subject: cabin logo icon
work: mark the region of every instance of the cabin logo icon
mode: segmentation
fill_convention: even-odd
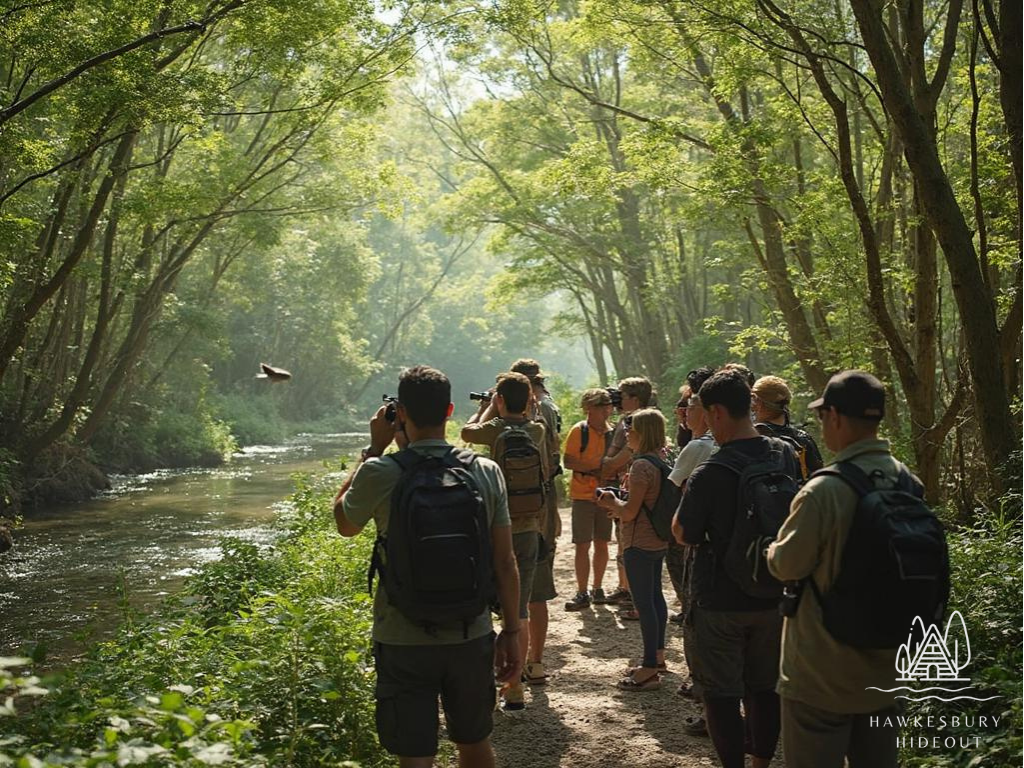
[[[959,675],[971,660],[970,644],[963,618],[959,611],[954,610],[947,621],[945,633],[941,634],[935,623],[925,628],[922,618],[916,617],[908,635],[907,642],[898,648],[895,666],[901,682],[919,681],[934,682],[970,682],[969,678]]]
[[[961,674],[971,660],[970,643],[962,614],[954,609],[947,622],[943,633],[936,624],[926,626],[920,616],[914,618],[906,642],[898,648],[895,662],[896,682],[904,684],[893,688],[879,688],[872,686],[867,689],[896,694],[895,697],[918,702],[930,699],[948,702],[967,700],[983,702],[1001,697],[997,695],[985,697],[974,695],[970,679]]]

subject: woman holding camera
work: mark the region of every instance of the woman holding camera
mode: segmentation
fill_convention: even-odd
[[[627,675],[618,682],[617,687],[623,690],[650,690],[660,686],[660,672],[665,669],[665,638],[667,618],[667,606],[662,590],[662,569],[668,544],[657,535],[646,510],[654,508],[661,488],[661,471],[649,457],[661,458],[666,446],[666,422],[661,412],[652,407],[633,412],[626,442],[635,456],[628,477],[628,498],[624,500],[607,491],[599,493],[597,504],[621,522],[620,541],[634,605],[638,613],[643,641],[643,654],[640,667],[629,668]]]

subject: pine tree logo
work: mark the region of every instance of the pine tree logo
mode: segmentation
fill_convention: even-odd
[[[960,676],[960,672],[968,665],[971,659],[970,643],[963,618],[959,611],[953,611],[946,624],[945,633],[941,635],[936,623],[926,627],[920,617],[916,617],[908,635],[907,642],[899,647],[895,663],[896,670],[899,674],[898,681],[957,682],[970,682],[968,678]]]

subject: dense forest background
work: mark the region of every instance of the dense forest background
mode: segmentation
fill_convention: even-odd
[[[646,374],[671,398],[688,368],[735,359],[790,380],[803,403],[842,367],[867,367],[885,380],[893,398],[885,429],[936,499],[949,501],[962,517],[1018,484],[1021,380],[1021,7],[1015,2],[778,2],[771,0],[388,2],[353,0],[98,0],[89,3],[7,2],[0,10],[0,492],[5,506],[81,496],[103,481],[98,472],[217,461],[236,445],[280,440],[292,431],[339,429],[362,421],[405,365],[426,361],[449,372],[458,394],[486,386],[516,356],[536,356],[569,388]],[[254,378],[261,360],[288,368],[294,380],[274,387]]]

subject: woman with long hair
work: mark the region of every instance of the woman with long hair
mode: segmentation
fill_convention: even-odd
[[[653,509],[661,489],[662,473],[659,467],[666,445],[666,421],[661,412],[651,407],[633,412],[627,435],[627,442],[634,456],[628,477],[628,499],[621,499],[609,492],[600,493],[597,504],[607,510],[611,516],[620,520],[624,562],[633,597],[633,603],[638,613],[643,641],[643,654],[640,666],[631,668],[616,686],[623,690],[650,690],[660,686],[660,672],[665,669],[664,649],[667,618],[667,606],[662,590],[662,569],[668,544],[657,535],[647,511]]]

